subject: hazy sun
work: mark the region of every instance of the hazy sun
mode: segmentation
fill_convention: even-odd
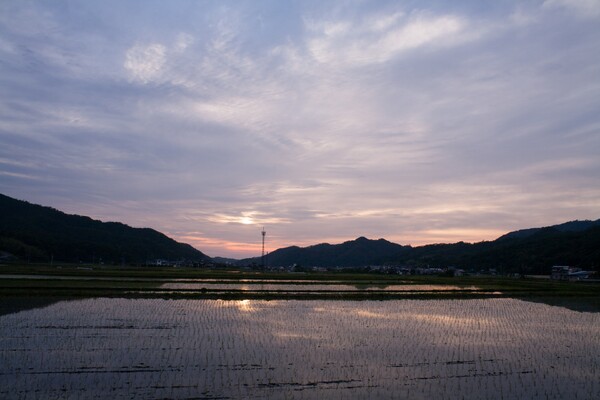
[[[248,225],[254,224],[254,220],[250,217],[246,216],[242,217],[241,217],[239,221],[241,224]]]

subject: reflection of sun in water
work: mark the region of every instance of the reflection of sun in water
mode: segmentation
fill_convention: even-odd
[[[236,304],[239,310],[245,312],[250,312],[254,311],[254,309],[252,305],[251,300],[245,299],[246,300],[237,301]]]

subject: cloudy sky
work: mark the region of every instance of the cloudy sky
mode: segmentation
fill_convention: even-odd
[[[362,236],[387,239],[402,244],[489,240],[515,229],[549,225],[570,220],[600,218],[600,0],[494,1],[148,1],[43,1],[3,0],[0,4],[0,193],[105,221],[120,221],[136,227],[151,227],[214,256],[246,257],[260,255],[261,228],[267,230],[267,250],[292,245],[340,242]]]

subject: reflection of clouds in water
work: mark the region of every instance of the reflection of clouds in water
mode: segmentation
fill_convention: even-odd
[[[224,290],[242,290],[246,291],[259,290],[263,290],[310,291],[380,291],[403,292],[452,291],[469,291],[473,292],[481,290],[478,286],[469,286],[463,287],[451,285],[423,285],[419,284],[407,285],[376,285],[354,284],[308,284],[306,281],[301,284],[296,283],[272,282],[267,280],[246,284],[237,282],[233,283],[224,283],[220,281],[205,280],[196,282],[170,282],[162,284],[161,288],[165,289],[184,290],[191,290],[205,288]]]
[[[368,319],[374,319],[403,321],[414,320],[426,322],[431,324],[446,325],[450,324],[467,325],[471,324],[475,325],[488,324],[494,324],[496,320],[479,316],[475,317],[462,316],[453,312],[445,313],[439,313],[423,312],[422,308],[418,307],[404,307],[392,310],[386,308],[382,310],[378,307],[374,307],[368,304],[362,306],[360,301],[355,308],[340,308],[314,307],[312,310],[317,313],[333,313],[343,315],[349,317],[353,316]],[[406,303],[415,302],[419,303],[421,300],[402,300]],[[380,310],[375,312],[374,308]],[[427,300],[432,302],[436,300]],[[459,300],[453,300],[458,302]]]
[[[303,338],[307,336],[301,334],[295,333],[282,332],[279,332],[275,333],[275,336],[283,338]]]
[[[293,340],[320,340],[321,338],[313,334],[306,332],[299,333],[299,332],[282,331],[280,332],[274,332],[273,334],[276,338],[286,340],[286,339]]]
[[[360,310],[355,312],[355,315],[368,318],[387,319],[398,319],[393,315],[385,314],[364,310]]]
[[[6,362],[0,364],[0,397],[10,397],[5,387],[29,397],[49,398],[67,386],[74,397],[85,390],[85,397],[129,398],[133,393],[121,393],[141,366],[145,368],[135,397],[181,398],[198,396],[199,392],[181,388],[202,388],[205,396],[217,394],[233,398],[296,398],[300,388],[307,398],[316,398],[319,390],[328,389],[326,398],[445,398],[450,392],[454,398],[508,398],[593,398],[598,388],[594,380],[600,364],[597,342],[600,332],[600,313],[580,313],[561,308],[511,299],[366,301],[314,301],[109,299],[102,298],[58,303],[47,307],[0,316],[0,349]],[[52,355],[39,364],[39,355],[50,351]]]
[[[449,325],[455,324],[464,325],[481,325],[482,323],[489,324],[495,324],[493,320],[487,318],[475,317],[471,318],[463,317],[459,317],[454,315],[438,314],[407,314],[404,318],[407,318],[425,321],[432,324]]]

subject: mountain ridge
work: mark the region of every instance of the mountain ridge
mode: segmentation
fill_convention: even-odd
[[[595,226],[600,226],[600,219],[596,220],[575,220],[555,225],[535,228],[529,228],[513,231],[499,237],[497,240],[503,239],[520,238],[529,237],[541,231],[551,229],[563,232],[581,232]]]
[[[600,270],[600,220],[572,221],[552,226],[510,232],[494,240],[471,243],[460,242],[448,244],[432,244],[414,247],[401,245],[382,239],[375,240],[362,237],[339,244],[321,244],[304,247],[292,246],[275,250],[268,255],[265,264],[272,267],[296,265],[316,267],[340,267],[344,268],[363,267],[371,265],[399,265],[412,267],[435,266],[453,266],[468,269],[478,268],[485,269],[496,269],[502,272],[537,273],[549,273],[551,266],[564,264],[573,266]],[[239,260],[238,265],[261,265],[262,261],[260,257]]]
[[[302,248],[297,246],[292,246],[276,250],[268,255],[269,265],[283,265],[288,260],[293,259],[292,264],[308,265],[320,267],[328,267],[332,266],[345,267],[351,267],[368,264],[383,263],[393,260],[406,246],[399,245],[388,241],[384,239],[372,240],[364,237],[360,237],[355,240],[349,241],[339,244],[322,243]],[[240,260],[239,264],[260,264],[260,257]]]
[[[211,260],[208,256],[188,244],[180,243],[151,228],[134,228],[119,222],[104,222],[85,216],[64,213],[51,207],[41,206],[0,194],[0,251],[6,252],[24,260],[35,261],[93,262],[98,261],[109,263],[145,263],[151,260],[162,259],[173,260],[204,261]]]
[[[467,269],[482,268],[494,268],[501,272],[548,273],[551,265],[567,265],[600,271],[600,220],[571,221],[547,227],[523,229],[507,233],[494,240],[471,243],[432,244],[415,247],[397,244],[384,239],[369,239],[363,236],[337,244],[321,243],[306,247],[291,246],[275,250],[266,257],[265,265],[287,267],[294,264],[308,267],[347,268],[363,267],[371,265],[389,265],[414,267],[425,266],[453,266]],[[242,266],[262,266],[261,256],[239,260],[219,257],[212,259],[188,244],[179,243],[163,234],[150,228],[133,228],[119,222],[103,222],[84,216],[67,214],[54,208],[37,205],[0,194],[0,260],[13,255],[23,260],[46,262],[51,260],[75,262],[137,263],[142,264],[158,259],[195,261],[201,263],[213,260],[218,263]]]

